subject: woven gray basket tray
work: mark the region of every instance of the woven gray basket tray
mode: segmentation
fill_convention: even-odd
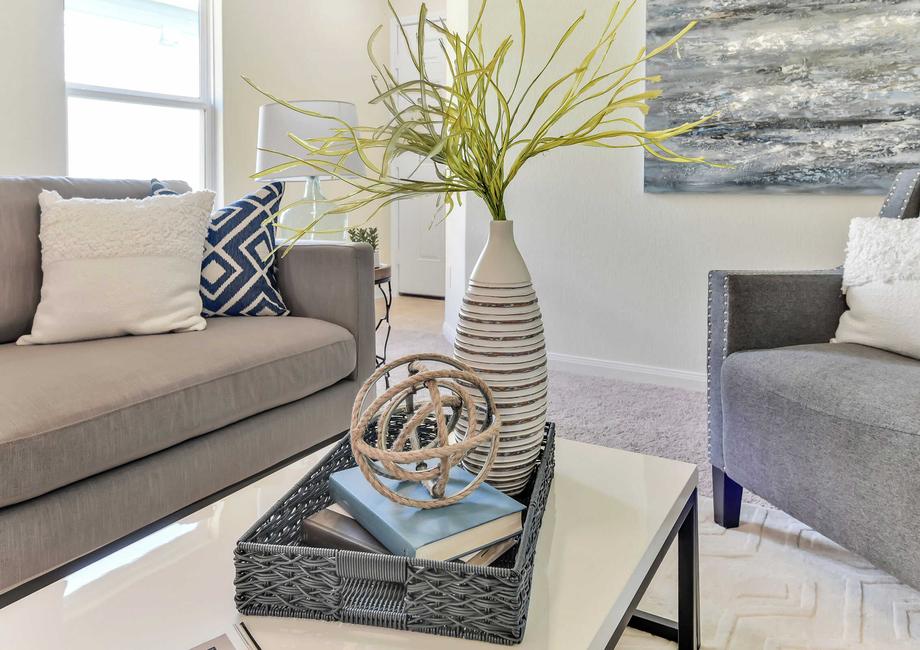
[[[406,557],[303,546],[302,520],[332,504],[327,482],[332,473],[355,466],[347,436],[341,442],[239,539],[235,552],[235,604],[241,614],[307,618],[378,626],[510,645],[521,642],[526,625],[535,550],[554,469],[554,424],[547,423],[538,467],[528,487],[517,497],[527,508],[520,541],[493,565],[484,567]],[[376,432],[371,431],[367,439],[373,442]]]

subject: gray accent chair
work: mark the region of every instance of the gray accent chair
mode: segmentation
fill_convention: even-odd
[[[709,278],[709,336],[708,369],[709,430],[716,522],[726,527],[738,526],[743,489],[749,489],[825,535],[915,587],[920,588],[920,361],[862,345],[830,343],[846,304],[841,292],[842,270],[810,272],[711,271]],[[920,210],[920,169],[900,173],[881,211],[881,218],[917,218]]]
[[[330,441],[348,428],[353,397],[375,365],[373,282],[373,252],[367,244],[300,245],[278,261],[276,271],[291,317],[213,318],[203,332],[126,337],[53,345],[17,347],[13,342],[30,328],[41,288],[38,195],[41,189],[57,190],[63,197],[138,198],[148,195],[150,181],[53,178],[0,178],[0,606],[88,560],[124,543],[144,529],[150,530]],[[171,183],[178,192],[189,189],[184,183]]]

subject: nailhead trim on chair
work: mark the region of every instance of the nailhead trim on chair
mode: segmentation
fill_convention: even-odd
[[[712,404],[712,382],[711,378],[712,372],[712,334],[712,282],[713,272],[708,273],[707,312],[707,412],[708,434],[707,439],[707,452],[711,463]]]
[[[882,217],[886,208],[889,204],[902,177],[904,172],[900,171],[896,176],[887,195],[883,204],[880,209],[879,213],[879,217]]]
[[[897,219],[905,219],[907,205],[911,198],[915,189],[920,181],[920,171],[917,171],[912,180],[908,189],[904,194],[904,199],[897,215]],[[887,196],[879,212],[879,217],[883,216],[894,195],[900,184],[904,171],[900,171],[897,175]]]
[[[723,295],[723,330],[722,334],[723,338],[722,343],[721,358],[723,362],[728,357],[728,341],[729,319],[729,278],[727,274],[723,280],[723,285],[722,289]],[[722,469],[727,475],[728,471],[728,466],[724,456],[724,431],[722,431],[723,437],[723,446]],[[719,399],[722,399],[720,394]],[[711,446],[711,439],[709,442]]]
[[[712,336],[712,291],[711,280],[713,273],[710,271],[707,296],[707,419],[709,436],[707,436],[707,450],[711,462],[712,458],[712,442],[711,437],[713,424],[712,419],[712,401],[713,397],[712,384],[712,347],[713,343]],[[728,339],[728,291],[729,279],[727,274],[723,280],[722,292],[723,306],[723,323],[721,359],[724,361],[727,357]],[[724,453],[722,463],[725,470]]]
[[[905,194],[905,198],[901,206],[898,217],[900,219],[904,219],[906,211],[907,205],[917,185],[920,180],[920,170],[915,175],[908,190]]]

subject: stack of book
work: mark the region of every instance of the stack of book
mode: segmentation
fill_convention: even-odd
[[[335,473],[330,477],[329,490],[336,503],[306,519],[304,525],[305,545],[377,553],[387,553],[434,560],[451,561],[456,560],[478,565],[490,565],[516,544],[522,528],[524,505],[484,482],[467,497],[458,503],[440,508],[420,509],[397,504],[375,490],[356,467]],[[395,492],[410,498],[425,499],[428,495],[425,487],[419,483],[381,478]],[[453,467],[451,471],[446,493],[451,495],[466,486],[474,477],[461,467]]]

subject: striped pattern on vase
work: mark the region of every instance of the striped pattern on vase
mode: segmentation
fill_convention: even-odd
[[[525,267],[525,282],[489,282],[476,278],[487,274],[474,272],[466,291],[460,311],[454,349],[455,357],[472,367],[492,389],[502,421],[499,453],[487,477],[489,483],[511,495],[521,492],[527,484],[533,472],[542,442],[546,417],[548,380],[542,319],[536,295]],[[464,466],[474,473],[479,471],[487,455],[488,447],[470,451],[463,460]],[[477,271],[490,246],[500,245],[493,230]],[[462,418],[455,429],[462,440],[466,433],[466,421]],[[520,256],[511,238],[512,250],[506,254]]]

